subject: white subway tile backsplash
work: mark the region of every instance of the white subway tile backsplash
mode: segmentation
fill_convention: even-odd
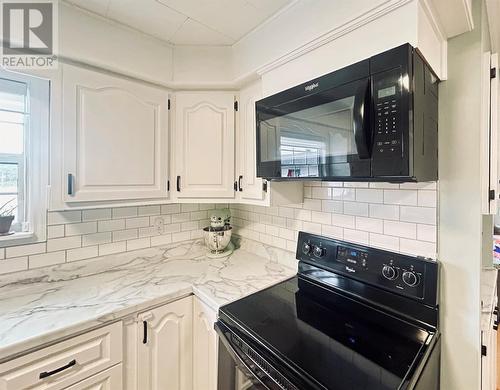
[[[125,228],[128,229],[138,228],[150,226],[150,218],[147,216],[141,216],[143,217],[130,218],[126,218],[124,226],[120,229],[112,229],[115,230],[121,230]]]
[[[321,224],[317,223],[308,222],[304,222],[303,229],[305,231],[309,233],[316,234],[321,234]]]
[[[343,239],[344,229],[340,227],[329,225],[323,225],[321,234],[328,237],[340,239]]]
[[[344,240],[349,242],[360,243],[366,245],[368,245],[369,241],[369,233],[367,232],[357,230],[349,229],[344,229]]]
[[[64,237],[65,233],[65,225],[53,225],[47,227],[47,238],[55,238]]]
[[[150,238],[151,242],[151,246],[156,246],[169,244],[173,241],[172,240],[171,234],[163,234],[165,235],[155,236],[154,236]]]
[[[327,187],[312,187],[312,198],[315,199],[330,199],[331,197],[331,192],[332,194],[331,188]]]
[[[348,215],[363,216],[368,216],[368,204],[366,203],[350,202],[345,201],[343,205],[343,213]]]
[[[343,211],[343,203],[342,201],[332,200],[323,200],[322,203],[322,211],[341,214]]]
[[[38,268],[58,264],[64,263],[66,260],[66,251],[60,251],[58,252],[53,252],[35,255],[29,256],[28,260],[29,268]]]
[[[82,245],[83,247],[96,245],[100,244],[109,243],[112,241],[112,233],[110,232],[102,232],[100,233],[96,233],[82,236]]]
[[[98,221],[98,232],[107,232],[112,231],[121,230],[125,229],[125,219],[117,219],[115,220],[110,220]],[[148,223],[149,225],[149,218],[147,218]]]
[[[47,223],[49,225],[57,225],[61,224],[81,222],[82,218],[82,212],[79,210],[74,210],[70,211],[60,211],[48,212],[48,216]]]
[[[181,212],[189,212],[198,211],[199,209],[199,205],[197,204],[181,204]]]
[[[111,219],[112,215],[112,213],[111,209],[103,208],[104,209],[99,209],[83,210],[82,213],[82,220],[85,221],[95,221],[102,220]]]
[[[172,242],[179,242],[189,240],[191,236],[189,231],[185,231],[185,232],[172,233]]]
[[[122,207],[48,212],[47,242],[0,248],[0,274],[47,266],[67,261],[76,261],[156,245],[163,245],[173,241],[172,233],[175,233],[175,240],[179,241],[202,237],[202,228],[208,225],[208,216],[211,209],[228,207],[227,204],[216,205],[212,204],[182,205],[182,214],[180,204],[163,205]],[[258,220],[260,213],[251,212],[255,208],[270,218],[270,225],[286,227],[286,217],[279,216],[279,209],[254,206],[246,206],[241,211],[242,217],[241,221],[246,224],[248,219]],[[287,237],[292,237],[296,230],[287,230]],[[293,218],[294,206],[287,209]],[[175,213],[179,222],[171,223]]]
[[[369,204],[369,217],[376,218],[392,220],[399,220],[399,206],[395,205],[373,204]]]
[[[382,248],[380,249],[395,251],[399,251],[399,238],[375,233],[370,233],[369,238],[369,245],[375,247]]]
[[[97,232],[97,222],[83,222],[81,223],[69,224],[65,225],[65,235],[68,236],[72,236],[88,234]]]
[[[81,247],[82,243],[82,236],[73,236],[69,237],[51,239],[47,240],[47,252],[62,251],[60,250],[71,249]]]
[[[103,256],[118,253],[127,251],[126,250],[126,241],[122,241],[120,242],[104,244],[99,245],[98,250],[99,256]]]
[[[437,227],[434,225],[428,225],[418,224],[417,227],[417,239],[422,241],[426,241],[436,243],[437,241]]]
[[[358,230],[371,232],[378,233],[383,233],[383,221],[379,219],[364,217],[355,217],[355,228]]]
[[[379,203],[383,203],[384,199],[384,194],[383,190],[369,188],[371,189],[356,189],[356,202]]]
[[[139,206],[138,209],[138,216],[144,216],[159,215],[161,211],[161,206],[159,205],[150,205],[148,206]]]
[[[113,242],[124,241],[133,239],[138,238],[138,229],[128,229],[126,230],[116,231],[112,232],[112,240]]]
[[[418,201],[418,192],[415,190],[384,190],[384,204],[407,205],[412,205],[416,206]]]
[[[38,254],[46,252],[46,243],[36,243],[32,244],[17,246],[6,248],[6,256],[7,258],[27,256],[30,255]]]
[[[2,260],[0,262],[0,274],[2,274],[14,272],[23,271],[28,269],[28,257],[26,256],[22,256],[24,257],[20,257]]]
[[[304,203],[278,208],[279,218],[270,218],[269,215],[276,213],[276,208],[267,209],[260,206],[230,205],[234,218],[235,234],[294,251],[298,231],[305,231],[373,246],[388,250],[417,254],[433,253],[435,258],[437,196],[436,183],[413,183],[409,184],[381,183],[356,183],[304,182],[305,196]],[[286,242],[275,243],[276,234]],[[283,217],[287,221],[283,227]],[[321,210],[318,206],[321,201]]]
[[[355,227],[355,217],[350,215],[338,214],[333,214],[332,217],[332,225],[346,228],[350,228],[354,229]]]
[[[70,262],[73,261],[77,261],[79,260],[92,258],[98,256],[98,247],[96,244],[95,246],[91,246],[73,249],[67,250],[66,253],[66,261]]]
[[[406,239],[400,238],[400,252],[404,253],[432,258],[436,258],[436,254],[437,250],[435,243],[413,240]]]
[[[312,211],[311,220],[316,223],[325,224],[329,225],[331,222],[332,217],[331,213],[325,212],[316,211]]]
[[[436,224],[437,215],[436,212],[436,208],[417,207],[401,206],[400,211],[400,220],[402,221],[418,223],[434,225]]]
[[[190,213],[188,212],[184,212],[186,213],[172,214],[172,222],[175,223],[182,222],[186,222],[190,220]]]
[[[320,211],[322,208],[322,201],[319,199],[304,199],[303,205],[303,209],[307,210],[311,210]]]
[[[128,251],[130,251],[140,249],[147,248],[151,246],[151,241],[149,237],[145,238],[142,238],[130,240],[126,241],[127,252]]]
[[[136,207],[122,207],[118,208],[114,208],[112,211],[112,218],[115,219],[119,219],[135,217],[138,215],[138,208]]]
[[[173,214],[180,213],[181,208],[180,205],[181,204],[168,204],[166,205],[162,205],[161,208],[161,214]]]
[[[296,209],[294,214],[294,218],[298,220],[305,221],[311,221],[311,210],[297,209]]]
[[[429,207],[436,207],[437,203],[437,193],[436,191],[426,190],[418,190],[418,206]]]
[[[416,239],[417,233],[417,225],[413,223],[410,223],[398,221],[393,221],[385,220],[384,223],[384,234],[394,236],[412,239]]]

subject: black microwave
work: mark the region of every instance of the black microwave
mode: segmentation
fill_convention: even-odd
[[[307,179],[337,181],[379,181],[400,182],[433,181],[438,179],[438,79],[419,52],[409,44],[405,44],[258,101],[256,107],[257,176],[271,180],[292,180]]]

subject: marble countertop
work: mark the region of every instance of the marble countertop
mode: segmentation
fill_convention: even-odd
[[[490,325],[491,316],[494,308],[495,297],[498,273],[498,270],[494,268],[489,268],[481,270],[481,286],[480,290],[481,296],[481,330],[487,330]]]
[[[292,261],[280,263],[274,254],[263,248],[251,252],[242,248],[236,250],[231,256],[219,259],[208,259],[203,241],[186,242],[60,265],[45,269],[28,271],[21,274],[11,274],[0,277],[0,360],[52,342],[63,337],[121,318],[152,306],[194,294],[215,310],[222,305],[289,278],[297,272]]]

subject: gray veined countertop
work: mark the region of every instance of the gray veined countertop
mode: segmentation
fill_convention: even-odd
[[[206,258],[206,249],[200,240],[192,241],[59,265],[46,269],[34,270],[0,277],[0,360],[70,335],[134,313],[152,306],[174,300],[193,293],[215,310],[220,306],[291,277],[296,273],[295,263],[288,258],[285,266],[279,262],[272,248],[254,248],[258,254],[239,248],[229,257],[218,259]]]

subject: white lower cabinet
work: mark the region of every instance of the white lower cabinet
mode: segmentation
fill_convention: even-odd
[[[213,390],[217,390],[218,354],[218,336],[214,329],[214,324],[216,320],[216,313],[199,299],[195,297],[193,303],[193,390]]]
[[[74,384],[122,362],[122,322],[117,322],[69,339],[0,364],[0,390],[36,389],[53,390],[65,389]],[[121,385],[112,389],[118,390]]]
[[[136,342],[137,346],[137,389],[160,390],[185,390],[192,389],[192,297],[188,297],[139,314],[137,325],[138,329]]]
[[[190,296],[141,313],[124,320],[124,390],[217,390],[217,357],[218,337],[213,327],[216,317],[216,313],[197,298]]]
[[[80,382],[74,385],[66,389],[68,390],[123,390],[123,382],[122,363],[115,366]]]

